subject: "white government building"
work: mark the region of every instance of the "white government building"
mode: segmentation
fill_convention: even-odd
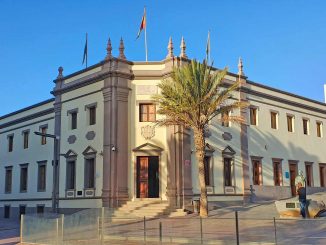
[[[0,117],[0,216],[14,218],[21,213],[35,212],[40,213],[50,211],[52,206],[53,174],[53,162],[55,151],[59,157],[58,172],[58,191],[55,203],[61,212],[67,213],[86,208],[115,207],[127,202],[139,202],[151,200],[168,204],[172,208],[191,207],[191,201],[199,197],[199,188],[193,138],[191,132],[178,126],[162,127],[155,126],[155,120],[162,116],[156,114],[156,106],[153,102],[152,95],[159,93],[157,85],[164,78],[169,77],[173,68],[189,61],[186,55],[184,40],[181,44],[180,56],[174,56],[172,41],[169,42],[167,57],[163,61],[147,62],[135,62],[127,60],[124,54],[124,45],[121,39],[118,57],[112,57],[111,41],[107,45],[107,55],[104,60],[92,66],[69,75],[64,75],[61,66],[52,92],[53,98]],[[229,73],[225,78],[225,83],[233,83],[240,78],[243,84],[242,89],[233,96],[247,100],[251,106],[244,112],[248,123],[242,126],[229,124],[222,125],[215,120],[210,124],[205,161],[206,180],[209,201],[231,203],[287,198],[295,194],[294,179],[300,169],[307,178],[308,193],[326,191],[326,138],[323,133],[326,122],[326,104],[250,81],[243,73],[240,61],[238,74]],[[58,136],[57,139],[35,135],[34,131]],[[56,140],[58,147],[54,149]]]

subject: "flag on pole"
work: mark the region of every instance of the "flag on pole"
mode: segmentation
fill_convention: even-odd
[[[145,29],[146,31],[146,10],[144,7],[144,12],[140,26],[137,36],[136,40],[137,39],[138,39],[140,35],[142,30]]]
[[[208,31],[207,43],[206,48],[206,60],[208,63],[208,61],[210,57],[210,31]]]
[[[87,38],[88,40],[87,36],[87,32],[86,34],[86,40],[84,50],[83,59],[82,63],[83,65],[86,61],[86,67],[87,69],[87,65],[88,51],[88,43]]]

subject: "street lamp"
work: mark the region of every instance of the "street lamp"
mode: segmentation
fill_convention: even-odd
[[[54,147],[53,166],[53,182],[52,201],[52,211],[53,213],[57,213],[58,212],[59,200],[59,175],[58,171],[59,157],[59,143],[60,137],[55,135],[38,132],[34,132],[34,134],[40,136],[54,139]]]

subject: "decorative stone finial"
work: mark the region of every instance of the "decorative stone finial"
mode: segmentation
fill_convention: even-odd
[[[124,43],[122,38],[120,39],[119,54],[119,58],[122,59],[126,59],[125,54],[124,56],[124,51],[125,47],[124,49]]]
[[[243,67],[243,63],[241,57],[239,57],[238,68],[238,75],[244,76]]]
[[[112,58],[112,47],[110,38],[109,37],[107,44],[107,49],[106,47],[107,52],[106,59],[108,59]]]
[[[186,54],[186,46],[183,35],[182,38],[180,48],[180,57],[184,58],[188,58]]]
[[[172,58],[174,56],[173,53],[173,48],[172,37],[170,37],[167,49],[168,49],[168,56],[167,54],[166,58]]]
[[[63,68],[61,65],[58,69],[58,74],[57,79],[59,79],[63,77]]]

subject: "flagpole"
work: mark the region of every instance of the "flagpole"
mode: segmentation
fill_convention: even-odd
[[[86,68],[87,70],[88,56],[88,35],[86,32],[86,47],[87,45],[86,54]]]
[[[146,62],[148,61],[148,57],[147,42],[147,31],[146,33],[147,27],[147,21],[146,10],[144,6],[145,18],[146,23],[145,26],[145,34],[144,32],[145,36],[145,48]]]

